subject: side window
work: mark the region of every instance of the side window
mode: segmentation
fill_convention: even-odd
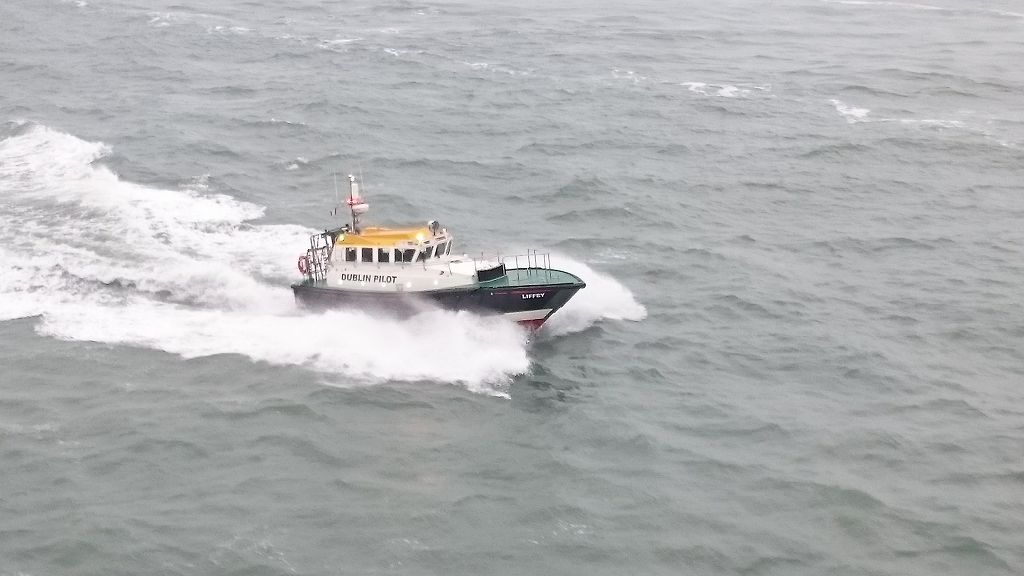
[[[449,242],[447,245],[446,252],[446,256],[448,253],[449,255],[453,245],[453,242]]]
[[[373,254],[374,250],[371,248],[361,248],[361,258],[362,262],[373,262]]]
[[[390,261],[390,254],[391,254],[389,250],[382,249],[378,249],[377,254],[377,259],[378,263],[386,263]]]
[[[417,261],[424,261],[430,258],[430,255],[433,248],[432,246],[429,246],[418,253]]]
[[[345,260],[348,262],[355,262],[357,259],[357,249],[350,247],[346,247],[345,252]]]
[[[412,262],[415,256],[416,250],[414,249],[406,249],[403,253],[403,262]]]
[[[435,253],[433,257],[438,258],[445,254],[445,252],[447,248],[447,243],[443,243],[439,245],[438,245]]]

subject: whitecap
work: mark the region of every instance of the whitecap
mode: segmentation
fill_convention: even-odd
[[[703,96],[715,96],[727,98],[746,98],[751,96],[755,91],[766,94],[771,92],[771,84],[750,84],[746,83],[732,84],[721,84],[693,81],[691,82],[683,82],[679,84],[686,87],[689,92]]]
[[[745,96],[749,94],[749,90],[743,90],[735,86],[731,85],[722,86],[717,92],[717,95],[724,97],[733,98],[741,96]]]
[[[845,118],[847,122],[851,124],[864,122],[881,123],[897,123],[903,125],[942,129],[970,129],[964,121],[952,119],[924,118],[873,117],[869,118],[871,110],[850,105],[836,99],[829,101],[840,115]]]
[[[215,25],[206,27],[206,34],[222,34],[245,35],[250,34],[253,30],[249,28],[241,26],[235,26]]]
[[[625,70],[616,68],[612,70],[612,75],[614,78],[627,80],[635,84],[638,84],[647,80],[647,77],[632,70]]]
[[[851,124],[863,121],[865,120],[870,112],[870,110],[866,108],[861,108],[849,105],[837,99],[832,99],[830,102],[838,113],[845,118],[847,122]]]
[[[359,42],[363,38],[337,38],[330,40],[321,40],[318,45],[319,48],[326,50],[341,51],[349,44]]]
[[[933,11],[948,11],[950,9],[939,6],[923,4],[891,1],[857,0],[826,0],[830,3],[847,5],[891,7],[904,8]]]
[[[966,128],[966,124],[963,122],[958,120],[936,119],[904,119],[897,119],[900,123],[907,124],[914,124],[923,126],[943,128]]]
[[[170,21],[174,17],[169,13],[161,13],[153,12],[148,14],[149,18],[146,25],[153,27],[165,27],[170,26]]]

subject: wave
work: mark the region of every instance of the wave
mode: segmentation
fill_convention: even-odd
[[[535,70],[521,70],[507,65],[484,62],[476,61],[478,62],[460,61],[463,65],[468,67],[473,70],[480,71],[485,71],[493,73],[500,73],[512,76],[530,76]],[[420,49],[417,53],[424,53]]]
[[[839,114],[845,118],[848,123],[852,124],[865,120],[870,112],[870,109],[851,106],[837,99],[832,99],[830,102]]]
[[[326,50],[340,52],[344,52],[348,50],[348,45],[356,43],[364,39],[359,37],[355,37],[353,38],[337,38],[320,40],[317,46],[321,49]]]
[[[829,3],[848,5],[869,6],[878,6],[904,8],[932,11],[948,11],[949,9],[940,6],[912,3],[889,1],[853,0],[835,0]]]
[[[881,0],[824,0],[828,3],[843,5],[891,8],[926,11],[971,14],[981,14],[989,16],[1018,19],[1024,18],[1024,13],[996,9],[978,8],[946,7],[926,4]]]
[[[363,381],[430,380],[462,384],[472,391],[503,395],[511,379],[530,370],[527,336],[516,326],[498,318],[429,309],[409,319],[384,319],[348,309],[313,314],[296,308],[288,284],[295,276],[294,259],[313,231],[302,226],[259,224],[265,208],[229,196],[209,193],[208,178],[200,177],[178,191],[125,182],[100,162],[111,149],[35,123],[8,123],[0,143],[0,189],[5,197],[0,211],[0,320],[38,316],[37,333],[55,338],[151,348],[189,357],[229,353],[276,365],[298,365],[326,374],[340,374]],[[632,297],[615,279],[588,270],[585,275],[591,284],[563,312],[566,317],[551,332],[563,334],[606,319],[635,316],[627,310],[599,305],[610,289]],[[565,258],[560,262],[575,270],[585,266]]]
[[[973,117],[974,123],[969,123],[960,119],[937,118],[875,117],[870,109],[852,106],[833,98],[830,102],[836,110],[849,124],[868,123],[886,123],[917,127],[918,129],[936,131],[957,130],[982,140],[989,145],[993,144],[1004,149],[1016,150],[1020,148],[1021,143],[1015,121],[1002,118],[988,119]]]
[[[762,85],[748,84],[733,85],[731,84],[719,84],[700,82],[684,82],[680,85],[687,87],[688,91],[704,96],[717,96],[727,98],[746,98],[755,93],[770,93],[772,88],[767,84]]]
[[[829,101],[839,114],[846,119],[847,123],[853,124],[865,122],[886,123],[894,123],[934,128],[950,128],[965,129],[969,127],[962,120],[930,118],[904,118],[882,117],[868,117],[872,110],[849,105],[835,98]]]

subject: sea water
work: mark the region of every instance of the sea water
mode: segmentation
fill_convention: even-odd
[[[1019,574],[1024,572],[1024,264],[1024,71],[1024,7],[1011,1],[909,3],[859,1],[558,3],[420,2],[39,0],[0,5],[0,574],[850,574]],[[456,236],[456,251],[549,251],[552,265],[583,277],[588,286],[532,336],[499,319],[431,309],[401,321],[349,308],[314,314],[296,307],[289,287],[310,234],[334,225],[334,178],[360,174],[375,224],[439,221]]]

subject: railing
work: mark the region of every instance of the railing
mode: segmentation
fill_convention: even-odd
[[[527,270],[543,270],[550,269],[550,253],[541,253],[537,250],[527,250],[526,254],[510,255],[503,256],[500,252],[496,252],[494,257],[489,257],[483,252],[481,252],[479,258],[472,258],[476,269],[480,269],[482,264],[492,267],[491,264],[496,263],[504,264],[506,267]]]
[[[307,263],[307,270],[306,275],[308,280],[315,282],[319,282],[326,279],[326,275],[334,244],[333,239],[327,232],[319,234],[315,234],[310,237],[310,247],[307,251],[306,255]]]
[[[514,263],[516,269],[524,269],[520,266],[522,258],[526,264],[525,269],[529,274],[532,271],[543,271],[550,270],[550,253],[540,253],[536,250],[529,250],[523,255],[516,255],[501,257],[499,254],[499,261],[508,267],[509,261]]]
[[[497,264],[505,265],[506,270],[517,270],[516,275],[530,277],[537,276],[550,277],[551,267],[550,253],[542,253],[537,250],[528,250],[525,254],[508,255],[504,256],[497,252],[494,258],[487,258],[482,252],[479,258],[473,258],[474,267],[477,271],[492,268]]]

